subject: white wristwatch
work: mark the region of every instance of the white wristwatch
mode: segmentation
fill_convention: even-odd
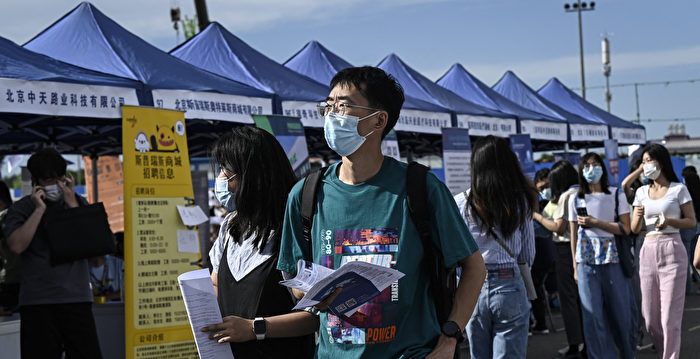
[[[267,331],[265,318],[261,317],[256,317],[253,322],[253,328],[252,328],[257,340],[264,340],[266,336],[266,331]]]

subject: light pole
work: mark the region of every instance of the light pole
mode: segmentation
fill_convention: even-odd
[[[602,55],[603,73],[605,77],[606,81],[605,90],[605,99],[607,106],[607,111],[611,113],[611,102],[612,96],[610,90],[609,78],[611,74],[610,48],[610,44],[607,35],[603,39],[601,44],[602,50]]]
[[[595,10],[595,3],[593,0],[589,3],[578,0],[576,2],[571,4],[567,3],[563,6],[566,12],[576,12],[578,16],[579,45],[580,55],[581,88],[583,98],[586,99],[585,73],[584,68],[584,58],[583,43],[582,20],[582,12]]]

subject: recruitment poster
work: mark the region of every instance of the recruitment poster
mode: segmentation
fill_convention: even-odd
[[[471,169],[470,165],[471,153],[471,146],[468,129],[460,128],[442,128],[443,158],[443,164],[445,180],[446,185],[453,195],[465,191],[471,187]]]
[[[252,116],[256,126],[274,135],[285,151],[291,164],[295,174],[299,178],[304,177],[310,171],[309,156],[305,134],[303,126],[299,118],[295,117],[272,115],[255,115]]]
[[[193,190],[189,163],[184,114],[178,111],[129,106],[123,106],[122,117],[125,223],[125,324],[126,358],[172,359],[196,357],[196,349],[177,281],[177,275],[199,268],[195,264],[201,257],[196,229],[183,226],[176,206],[193,204]]]
[[[386,156],[391,157],[400,162],[400,155],[398,141],[396,133],[393,129],[387,135],[381,142],[381,147],[382,153]]]
[[[605,158],[608,163],[609,183],[617,184],[619,181],[619,175],[620,171],[618,149],[618,144],[617,140],[613,139],[604,139],[605,154]]]
[[[533,180],[536,171],[533,154],[531,139],[529,134],[518,134],[516,135],[510,135],[511,148],[516,155],[521,165],[521,168],[523,172],[528,179]]]

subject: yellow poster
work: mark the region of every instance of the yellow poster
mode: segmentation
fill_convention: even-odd
[[[170,359],[175,358],[197,358],[197,352],[177,281],[177,275],[197,268],[197,262],[201,257],[198,244],[194,246],[182,244],[181,237],[191,242],[196,236],[192,228],[187,228],[180,219],[176,206],[192,204],[193,191],[188,153],[184,113],[177,111],[131,106],[122,106],[122,135],[124,182],[125,231],[125,326],[126,358]]]

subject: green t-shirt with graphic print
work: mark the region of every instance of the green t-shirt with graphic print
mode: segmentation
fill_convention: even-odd
[[[335,270],[348,261],[360,260],[394,268],[404,273],[404,277],[362,307],[346,321],[330,314],[321,314],[320,335],[317,356],[321,358],[422,358],[432,350],[440,333],[440,327],[428,286],[430,279],[422,265],[423,250],[421,240],[411,219],[407,204],[406,185],[407,164],[385,156],[381,169],[374,177],[361,184],[349,185],[339,180],[337,172],[341,163],[334,164],[326,171],[316,197],[317,209],[312,228],[313,261]],[[447,266],[453,266],[479,249],[460,215],[451,193],[431,172],[426,179],[433,240],[442,251]],[[283,228],[278,268],[295,276],[297,260],[308,257],[308,245],[304,240],[300,211],[303,180],[294,186],[289,196]]]

